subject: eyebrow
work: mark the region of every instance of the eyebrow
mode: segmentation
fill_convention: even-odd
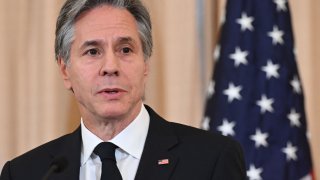
[[[124,43],[131,43],[136,44],[136,42],[133,38],[129,37],[121,37],[116,40],[121,44]]]
[[[104,44],[103,43],[103,41],[101,40],[87,40],[89,41],[85,41],[81,46],[80,49],[84,49],[85,47],[92,46],[96,46]]]

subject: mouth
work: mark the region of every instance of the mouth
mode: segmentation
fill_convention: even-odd
[[[125,92],[125,90],[118,88],[106,88],[101,90],[97,93],[99,94],[103,93],[104,94],[117,94],[123,92]]]
[[[118,93],[120,91],[116,90],[106,90],[104,91],[103,92],[103,93],[114,94]]]

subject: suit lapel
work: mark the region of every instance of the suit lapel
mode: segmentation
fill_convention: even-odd
[[[150,123],[148,133],[146,140],[145,145],[136,176],[135,180],[155,179],[164,180],[169,179],[178,161],[177,156],[173,154],[170,150],[178,143],[178,138],[177,138],[171,125],[155,113],[150,107],[146,106],[150,116]]]
[[[55,146],[51,149],[53,149],[50,153],[52,157],[52,159],[59,156],[61,157],[62,156],[66,158],[68,162],[68,165],[64,171],[60,173],[52,174],[52,179],[69,180],[79,180],[80,166],[80,160],[81,154],[80,156],[81,150],[81,141],[82,143],[81,136],[81,129],[80,127],[72,133],[68,135],[67,135],[66,139],[62,143],[53,145]]]

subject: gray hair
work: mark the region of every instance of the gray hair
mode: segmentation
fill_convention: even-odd
[[[142,45],[145,60],[149,59],[152,53],[153,43],[152,38],[152,34],[151,29],[152,29],[150,17],[149,13],[140,0],[67,0],[61,9],[59,16],[57,20],[56,28],[55,51],[55,56],[57,61],[61,57],[67,65],[70,58],[71,45],[74,39],[74,25],[78,17],[82,14],[87,11],[103,5],[108,5],[114,7],[120,8],[124,8],[130,12],[136,20],[139,34]]]

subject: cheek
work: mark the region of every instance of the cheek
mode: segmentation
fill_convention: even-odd
[[[146,75],[144,70],[141,66],[137,68],[133,68],[129,71],[131,72],[127,74],[128,79],[133,88],[135,88],[135,91],[139,92],[139,94],[144,92],[144,88],[146,81],[147,75]],[[129,72],[128,70],[127,72]]]
[[[147,79],[147,76],[143,73],[141,73],[138,79],[139,79],[138,86],[138,88],[137,86],[139,92],[139,96],[144,96],[145,92],[145,87]]]
[[[82,93],[82,91],[86,91],[90,90],[92,86],[91,87],[90,83],[93,82],[92,76],[93,78],[93,72],[87,69],[82,68],[78,67],[76,68],[74,67],[71,76],[72,74],[71,83],[72,87],[74,90],[75,91],[80,91],[77,93]]]

